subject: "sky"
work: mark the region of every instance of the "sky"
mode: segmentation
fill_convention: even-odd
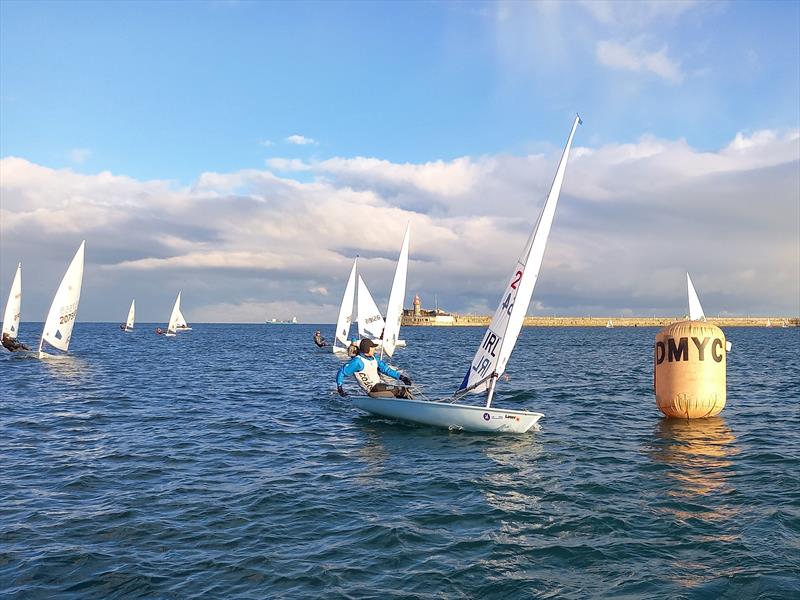
[[[800,2],[449,2],[445,3],[113,2],[22,2],[0,1],[0,302],[5,302],[17,262],[23,262],[23,321],[41,321],[72,254],[86,238],[86,266],[79,321],[122,321],[134,296],[141,321],[166,321],[179,288],[188,321],[259,322],[270,318],[333,322],[354,255],[379,307],[385,305],[405,226],[412,223],[408,293],[456,312],[491,314],[544,201],[575,112],[582,114],[551,236],[529,315],[683,315],[686,310],[685,272],[690,272],[707,315],[800,315]]]

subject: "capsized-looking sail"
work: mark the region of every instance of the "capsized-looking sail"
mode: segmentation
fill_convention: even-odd
[[[382,339],[382,351],[392,357],[399,335],[401,324],[406,286],[410,231],[410,223],[405,233],[393,281],[388,303],[385,324]]]
[[[347,347],[349,343],[349,332],[353,314],[356,276],[357,266],[357,257],[353,264],[344,293],[338,316],[334,344],[334,350],[337,346],[336,341]]]
[[[533,290],[540,269],[563,181],[569,152],[577,126],[582,121],[576,116],[548,196],[537,221],[511,275],[498,307],[459,389],[463,392],[481,393],[493,388],[497,376],[503,373],[517,339],[532,296]],[[490,395],[487,405],[492,401]]]
[[[358,329],[360,338],[368,338],[374,340],[380,340],[385,326],[385,322],[375,302],[361,276],[359,274],[358,279],[357,314]]]
[[[688,303],[689,301],[689,316],[690,320],[705,320],[704,313],[697,294],[689,274],[687,271]]]
[[[2,334],[7,334],[8,337],[16,339],[18,334],[21,310],[21,263],[19,263],[11,287],[4,314],[2,328]]]
[[[85,241],[83,241],[72,260],[61,282],[53,300],[46,319],[39,347],[40,353],[44,341],[61,350],[67,351],[69,346],[77,312],[81,291],[84,266],[84,255]]]

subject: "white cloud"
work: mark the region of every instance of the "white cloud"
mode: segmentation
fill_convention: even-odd
[[[274,146],[274,142],[270,140],[266,139],[259,141],[259,145],[263,146],[264,147],[270,147]]]
[[[596,20],[605,25],[640,28],[647,26],[655,22],[674,21],[683,14],[697,7],[699,3],[693,0],[582,0],[579,4]]]
[[[599,64],[616,69],[637,72],[647,72],[652,73],[670,83],[675,84],[681,83],[684,77],[679,64],[667,56],[667,47],[663,46],[659,51],[649,52],[642,48],[642,39],[638,38],[627,45],[615,41],[607,40],[602,40],[597,43],[596,50],[596,57]]]
[[[291,144],[298,145],[316,145],[317,143],[314,139],[303,136],[304,135],[294,134],[296,135],[291,135],[286,138],[285,137],[285,141]]]
[[[74,164],[80,165],[85,163],[91,154],[91,150],[84,148],[74,148],[69,151],[68,156],[70,161]]]
[[[0,298],[19,259],[33,276],[26,279],[26,316],[43,313],[66,261],[82,238],[87,238],[87,268],[81,318],[118,319],[135,293],[143,319],[164,319],[177,289],[182,287],[193,320],[261,320],[272,317],[331,322],[354,255],[361,254],[360,267],[379,304],[385,302],[405,225],[412,224],[407,304],[417,291],[428,305],[436,293],[443,308],[484,313],[495,305],[497,292],[523,244],[549,187],[560,152],[556,149],[544,155],[467,157],[419,164],[403,164],[363,157],[285,163],[286,172],[300,171],[314,180],[304,183],[263,169],[203,174],[194,185],[183,189],[163,181],[141,181],[108,173],[87,176],[68,169],[51,169],[13,156],[0,160]],[[763,130],[739,134],[718,151],[698,151],[682,140],[667,140],[646,136],[635,143],[575,148],[568,167],[563,194],[531,311],[548,314],[680,313],[685,299],[684,272],[690,269],[708,313],[797,313],[799,257],[800,133]]]

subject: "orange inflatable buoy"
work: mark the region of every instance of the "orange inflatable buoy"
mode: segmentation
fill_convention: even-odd
[[[704,321],[681,321],[667,326],[657,334],[654,351],[654,387],[657,406],[668,417],[691,419],[715,416],[721,412],[726,403],[726,356],[728,348],[723,332],[717,327]]]

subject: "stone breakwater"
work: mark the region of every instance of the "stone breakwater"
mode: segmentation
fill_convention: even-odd
[[[546,317],[526,316],[522,326],[543,327],[606,327],[610,319],[612,327],[662,327],[677,321],[683,320],[688,317],[551,317]],[[421,316],[417,317],[405,315],[402,319],[402,326],[488,326],[491,320],[491,316],[479,315],[440,315],[435,317]],[[800,326],[800,318],[777,317],[709,317],[706,321],[719,327],[764,327],[781,328],[784,324],[789,327],[795,327]]]

